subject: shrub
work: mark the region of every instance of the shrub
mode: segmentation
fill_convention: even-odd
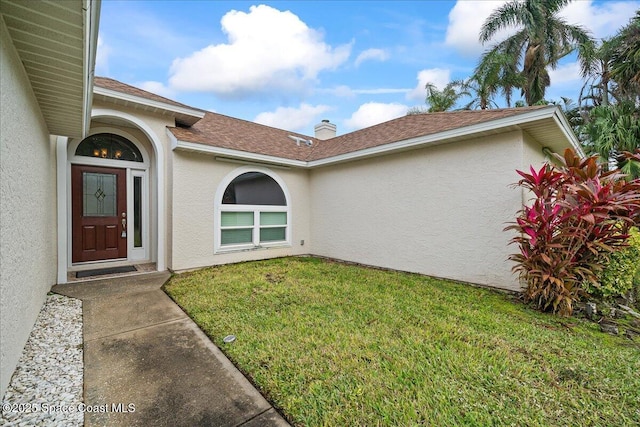
[[[640,230],[636,229],[631,229],[628,241],[629,247],[616,252],[610,255],[608,263],[598,277],[600,283],[592,284],[587,288],[587,292],[592,295],[604,298],[614,298],[628,295],[630,293],[637,294],[640,289]],[[638,295],[633,295],[636,299]]]
[[[626,246],[629,228],[637,221],[640,210],[640,181],[627,182],[617,171],[604,172],[594,156],[583,160],[568,148],[563,157],[555,155],[559,167],[546,164],[537,172],[532,166],[529,173],[517,171],[523,178],[516,185],[528,190],[535,196],[531,204],[520,211],[515,223],[504,230],[515,230],[519,234],[511,240],[519,246],[521,252],[508,257],[517,263],[513,269],[518,272],[525,286],[524,298],[543,310],[551,310],[562,315],[570,315],[575,301],[584,293],[583,284],[596,282],[610,253]]]

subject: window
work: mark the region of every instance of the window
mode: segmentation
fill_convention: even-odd
[[[99,216],[110,217],[117,216],[117,174],[82,172],[83,188],[83,216]]]
[[[80,156],[139,162],[143,162],[143,158],[141,153],[135,145],[124,137],[118,135],[106,133],[100,133],[85,138],[78,146],[74,155]]]
[[[134,248],[139,248],[143,246],[143,207],[142,192],[143,176],[133,176],[133,196],[134,238]]]
[[[225,187],[219,210],[219,249],[245,249],[266,246],[284,245],[289,243],[289,211],[285,194],[282,188],[274,178],[262,172],[251,171],[238,175]]]

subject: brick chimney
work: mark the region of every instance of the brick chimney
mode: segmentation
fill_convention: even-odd
[[[331,123],[328,119],[324,119],[321,123],[317,124],[314,129],[315,131],[315,138],[321,140],[325,140],[330,139],[336,137],[336,125]]]

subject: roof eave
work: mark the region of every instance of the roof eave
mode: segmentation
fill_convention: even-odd
[[[100,4],[100,0],[71,0],[63,2],[3,0],[1,19],[20,61],[22,65],[49,133],[53,135],[72,137],[81,137],[85,135],[91,108],[91,80],[95,64]]]
[[[429,146],[444,144],[476,135],[489,134],[507,130],[508,128],[519,129],[527,123],[548,119],[553,119],[573,147],[580,150],[579,143],[571,131],[566,120],[562,121],[562,112],[558,116],[559,108],[554,106],[547,108],[530,111],[525,113],[441,132],[400,141],[343,154],[310,161],[309,168],[318,167],[387,154],[391,152],[399,152]]]
[[[574,151],[582,158],[586,158],[586,153],[585,153],[581,144],[574,132],[566,117],[559,107],[556,107],[555,115],[554,118],[562,131],[564,135],[570,143]]]
[[[443,144],[475,136],[487,135],[505,132],[511,130],[525,131],[528,124],[543,121],[549,121],[555,124],[559,130],[559,135],[578,153],[584,157],[584,153],[568,122],[558,107],[553,106],[516,115],[437,133],[408,139],[365,149],[319,159],[308,161],[295,160],[224,148],[198,143],[178,140],[168,127],[167,132],[172,143],[172,149],[196,152],[232,158],[249,162],[256,162],[305,168],[316,168],[398,152]]]
[[[94,95],[98,95],[115,101],[154,113],[160,112],[162,114],[167,114],[175,118],[179,122],[185,125],[190,126],[197,122],[205,116],[204,111],[178,106],[129,94],[123,93],[118,91],[97,86],[94,86],[93,91]]]
[[[175,151],[181,151],[194,152],[216,156],[226,159],[234,159],[251,163],[258,163],[268,165],[272,165],[302,168],[308,168],[308,162],[300,160],[289,159],[280,157],[242,151],[202,144],[184,141],[177,139],[167,127],[167,134],[171,142],[171,149]]]

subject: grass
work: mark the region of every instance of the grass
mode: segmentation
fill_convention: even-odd
[[[512,425],[623,426],[640,424],[640,347],[629,339],[602,334],[594,323],[572,318],[561,318],[532,311],[506,294],[412,274],[365,268],[314,258],[285,258],[209,268],[172,277],[165,290],[293,424],[315,426]],[[226,345],[222,340],[227,334],[237,335],[237,341]]]

